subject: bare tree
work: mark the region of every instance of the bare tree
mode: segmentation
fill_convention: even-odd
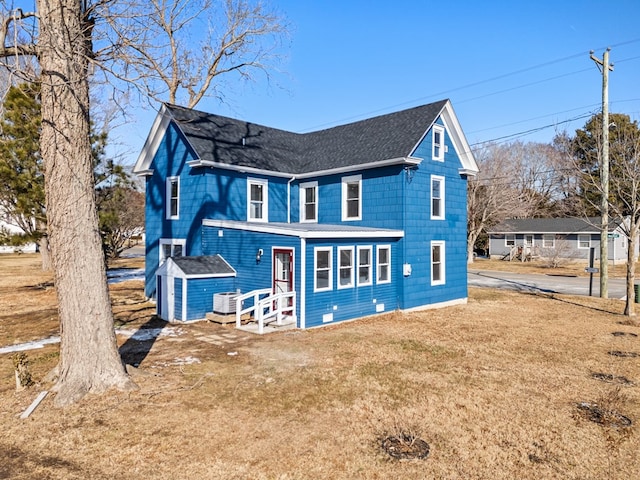
[[[238,79],[251,80],[259,73],[269,77],[279,61],[278,44],[288,28],[279,16],[270,12],[260,3],[251,3],[245,0],[126,0],[97,2],[95,6],[95,15],[101,20],[96,24],[95,59],[111,75],[136,87],[149,99],[193,107],[207,95],[222,100]],[[200,37],[197,31],[204,32]]]
[[[116,78],[135,83],[145,94],[156,100],[167,94],[170,102],[177,102],[182,91],[186,92],[187,104],[194,105],[209,92],[221,97],[216,80],[224,74],[234,72],[249,79],[255,69],[266,71],[270,51],[260,37],[283,32],[275,16],[266,15],[260,6],[252,7],[243,0],[226,0],[226,26],[218,37],[212,29],[207,46],[189,41],[187,25],[194,22],[214,4],[181,0],[127,1],[97,0],[36,0],[36,11],[4,10],[0,17],[0,62],[11,74],[32,81],[23,58],[37,59],[41,85],[41,151],[45,172],[45,194],[52,262],[58,300],[61,329],[61,351],[55,404],[67,406],[90,392],[99,393],[109,388],[129,389],[136,387],[125,371],[118,352],[96,213],[90,127],[89,76],[101,68]]]

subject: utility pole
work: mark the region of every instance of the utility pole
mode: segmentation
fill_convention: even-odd
[[[609,126],[608,103],[608,75],[609,71],[613,71],[613,64],[609,64],[609,56],[610,48],[607,48],[603,54],[602,60],[594,56],[594,51],[590,51],[590,58],[595,62],[602,74],[603,79],[602,84],[602,159],[600,163],[601,197],[601,217],[600,248],[600,298],[608,298],[608,245],[609,203]]]

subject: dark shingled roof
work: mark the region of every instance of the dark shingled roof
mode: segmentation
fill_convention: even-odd
[[[219,255],[214,255],[212,256],[193,256],[171,257],[172,261],[187,275],[231,275],[235,273],[232,267]]]
[[[495,226],[490,229],[489,233],[562,233],[566,234],[573,233],[598,233],[600,230],[601,217],[579,218],[574,218],[540,218],[518,219],[508,219]],[[616,220],[611,220],[609,224],[609,230],[612,231],[616,229],[618,225]]]
[[[306,134],[299,134],[173,105],[165,105],[174,121],[182,131],[200,159],[229,165],[250,167],[267,170],[299,174],[407,157],[443,109],[448,100],[442,101]]]

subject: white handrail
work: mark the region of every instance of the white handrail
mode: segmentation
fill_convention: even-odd
[[[241,316],[246,313],[249,313],[255,310],[258,303],[260,299],[260,296],[267,295],[271,293],[271,288],[260,289],[251,291],[239,296],[235,297],[236,305],[236,326],[238,329],[241,325]],[[244,309],[241,309],[242,303],[245,299],[249,298],[253,296],[253,305]]]
[[[283,313],[287,312],[291,317],[296,318],[296,294],[294,290],[289,292],[281,292],[267,297],[258,301],[255,312],[255,316],[258,322],[258,334],[264,334],[264,321],[276,316],[276,325],[282,325]]]

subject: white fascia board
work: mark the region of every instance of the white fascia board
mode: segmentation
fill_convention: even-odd
[[[235,269],[233,273],[217,274],[183,274],[183,278],[188,279],[197,279],[216,278],[237,277],[237,271],[236,273]]]
[[[134,174],[142,176],[151,174],[154,170],[150,169],[151,163],[164,136],[171,119],[169,112],[163,104],[153,123],[144,145],[139,155],[133,170]]]
[[[423,159],[409,156],[357,165],[353,165],[337,168],[310,172],[302,174],[298,174],[282,172],[276,172],[269,170],[259,169],[251,167],[232,165],[199,159],[187,162],[191,168],[206,167],[210,167],[230,170],[242,173],[248,173],[287,178],[294,178],[300,180],[322,176],[347,173],[400,164],[413,165],[419,165]]]
[[[400,230],[369,230],[365,231],[353,230],[342,230],[338,231],[328,230],[306,230],[299,228],[290,228],[259,223],[251,223],[227,220],[220,220],[204,219],[202,225],[218,228],[225,228],[262,233],[266,233],[290,236],[306,239],[316,239],[337,238],[341,239],[358,238],[404,238],[404,231]],[[303,226],[306,224],[295,224]]]

